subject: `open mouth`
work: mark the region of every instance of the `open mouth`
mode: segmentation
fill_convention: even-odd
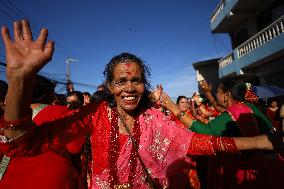
[[[137,100],[137,97],[135,96],[124,96],[121,98],[125,101],[130,102]]]

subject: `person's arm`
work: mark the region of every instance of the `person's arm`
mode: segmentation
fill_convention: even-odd
[[[36,74],[52,57],[54,47],[53,46],[53,42],[50,41],[46,43],[47,39],[48,31],[47,29],[42,29],[37,39],[33,41],[33,39],[29,24],[27,21],[23,20],[14,22],[14,42],[11,38],[7,27],[2,27],[1,32],[6,52],[6,64],[7,62],[6,74],[8,82],[8,90],[6,98],[6,105],[4,115],[4,135],[8,138],[12,139],[21,135],[26,132],[27,129],[26,124],[30,124],[31,116],[30,103],[31,105],[31,98]]]
[[[187,126],[189,129],[192,124],[194,120],[189,117],[184,111],[181,117],[181,112],[178,107],[170,98],[166,93],[162,93],[160,97],[160,101],[161,105],[168,109],[171,112],[186,126]]]
[[[206,110],[205,106],[200,102],[199,101],[199,96],[196,94],[194,94],[192,98],[193,100],[194,98],[195,103],[201,112],[203,114],[207,117],[210,117],[210,113]]]
[[[55,120],[45,122],[38,126],[33,126],[26,132],[22,135],[10,141],[2,141],[0,136],[0,151],[9,156],[9,157],[22,156],[28,156],[35,155],[47,150],[60,151],[65,148],[65,146],[74,140],[83,137],[93,129],[93,124],[97,119],[98,116],[101,115],[98,111],[99,107],[102,104],[93,102],[84,106],[77,110],[70,111],[67,115],[63,115]]]
[[[211,87],[212,86],[208,85],[208,83],[204,80],[199,83],[201,88],[203,89],[205,95],[214,108],[218,111],[221,112],[225,111],[225,108],[218,104],[211,92]]]
[[[197,115],[197,111],[195,107],[195,103],[193,99],[191,101],[191,105],[192,115],[195,117]]]
[[[193,155],[215,155],[218,153],[234,154],[238,154],[243,150],[273,150],[274,148],[272,144],[266,135],[261,135],[253,137],[232,137],[234,138],[226,137],[221,137],[199,134],[195,133],[192,137],[190,145],[189,144],[188,154]]]
[[[225,112],[221,114],[221,115],[217,117],[209,123],[208,124],[204,124],[198,121],[192,119],[187,115],[185,114],[181,116],[179,115],[181,111],[180,111],[178,107],[175,103],[171,101],[170,97],[165,93],[164,92],[161,96],[161,104],[171,111],[174,115],[178,117],[181,122],[189,129],[195,132],[202,134],[216,135],[219,136],[224,135],[224,132],[226,132],[226,135],[229,136],[237,135],[240,132],[237,126],[232,120],[229,114]]]

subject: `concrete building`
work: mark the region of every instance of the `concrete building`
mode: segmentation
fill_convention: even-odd
[[[231,39],[232,48],[232,52],[218,60],[219,68],[219,78],[226,77],[232,75],[238,75],[242,73],[248,73],[256,75],[256,84],[266,84],[273,85],[284,88],[284,7],[284,0],[221,0],[214,11],[211,17],[211,27],[212,33],[228,33]]]

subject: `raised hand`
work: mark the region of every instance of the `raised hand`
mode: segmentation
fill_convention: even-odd
[[[171,99],[168,95],[167,93],[163,92],[161,95],[160,100],[160,104],[165,107],[165,108],[169,110],[175,114],[179,112],[179,108],[178,107]]]
[[[201,88],[206,92],[208,92],[206,91],[210,92],[212,87],[211,88],[211,84],[208,84],[207,81],[204,80],[199,82]]]
[[[199,101],[199,95],[196,93],[194,93],[192,97],[192,98],[197,104]]]
[[[90,103],[91,103],[91,96],[86,95],[82,95],[84,96],[84,104],[82,105],[86,105]]]
[[[160,97],[163,91],[163,88],[161,84],[157,85],[157,88],[152,92],[152,96],[154,101],[157,102],[160,100]]]
[[[54,48],[54,43],[51,41],[45,42],[47,41],[48,31],[47,29],[42,29],[37,39],[33,41],[32,33],[30,27],[29,22],[25,20],[20,21],[16,21],[13,23],[14,33],[14,42],[11,38],[7,27],[2,27],[1,30],[2,38],[5,46],[7,66],[6,70],[7,78],[8,80],[14,77],[22,78],[26,77],[30,75],[34,75],[47,63],[51,60]]]

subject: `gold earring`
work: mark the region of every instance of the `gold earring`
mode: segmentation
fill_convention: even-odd
[[[228,105],[228,99],[225,95],[224,99],[224,103],[227,108]]]

